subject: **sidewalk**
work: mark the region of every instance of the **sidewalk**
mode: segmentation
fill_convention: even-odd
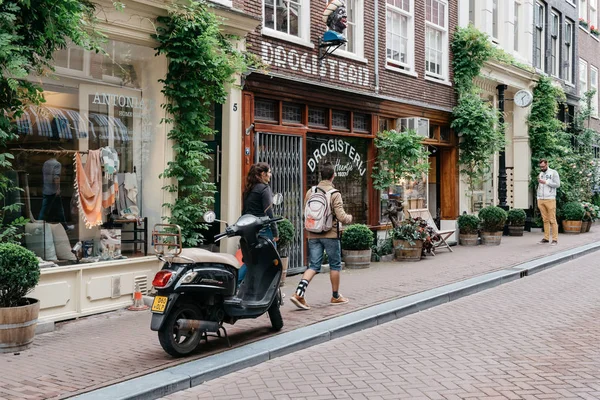
[[[149,330],[150,312],[137,312],[120,311],[57,325],[55,332],[37,336],[31,349],[16,355],[8,354],[0,355],[0,367],[3,373],[0,377],[0,399],[30,399],[65,398],[220,352],[227,349],[224,341],[212,340],[201,348],[196,356],[183,359],[171,359],[160,347],[155,333]],[[287,301],[300,277],[288,277],[285,289],[286,303],[282,309],[285,325],[284,331],[288,331],[376,304],[516,265],[528,261],[600,240],[600,228],[596,227],[588,234],[569,236],[561,234],[559,246],[537,245],[542,235],[525,233],[524,237],[504,237],[499,247],[453,247],[454,253],[441,249],[436,257],[429,257],[417,263],[372,263],[371,268],[364,270],[343,271],[341,292],[351,300],[350,305],[329,307],[330,289],[328,276],[324,274],[316,277],[307,289],[307,300],[313,309],[307,312],[299,311]],[[257,320],[243,321],[228,329],[234,347],[271,336],[269,318],[265,316]]]

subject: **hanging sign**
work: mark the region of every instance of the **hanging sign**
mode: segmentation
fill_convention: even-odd
[[[327,158],[329,159],[334,158],[333,164],[335,168],[335,174],[339,177],[346,177],[356,168],[362,177],[366,171],[366,166],[361,156],[351,144],[341,139],[331,139],[326,142],[321,143],[319,147],[314,150],[308,162],[308,167],[311,172],[315,172],[317,166],[320,160]]]

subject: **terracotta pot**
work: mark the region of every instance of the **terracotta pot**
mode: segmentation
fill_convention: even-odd
[[[281,257],[282,265],[282,273],[280,281],[280,287],[282,287],[285,285],[285,281],[288,267],[289,263],[289,257]]]
[[[345,264],[346,268],[351,269],[362,269],[369,268],[371,260],[371,255],[372,249],[366,250],[342,250],[342,254]]]
[[[499,232],[483,232],[481,233],[482,243],[484,245],[501,245],[502,231],[497,231]]]
[[[582,221],[572,221],[564,220],[566,221],[562,221],[563,231],[566,234],[577,234],[581,233],[581,229]]]
[[[524,230],[524,226],[515,226],[509,225],[509,236],[523,236]]]
[[[34,338],[40,306],[39,300],[27,298],[31,304],[18,307],[0,308],[0,353],[11,353],[21,351],[29,348]]]
[[[395,240],[394,243],[395,252],[395,256],[397,260],[406,261],[420,261],[422,253],[423,241],[421,240],[417,240],[414,245],[411,245],[410,242],[402,240]]]
[[[460,245],[467,246],[477,246],[479,243],[478,239],[479,235],[477,234],[459,234],[459,241]]]

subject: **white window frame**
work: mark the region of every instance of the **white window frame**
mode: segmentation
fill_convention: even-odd
[[[492,0],[492,35],[491,35],[494,42],[498,42],[499,32],[500,27],[499,14],[499,1],[497,0]]]
[[[588,19],[587,0],[579,0],[579,18],[583,18],[583,20],[587,22],[589,20]]]
[[[534,50],[535,54],[534,61],[534,66],[540,70],[545,71],[545,37],[546,34],[545,29],[545,17],[546,5],[540,1],[536,1],[534,5]],[[537,34],[538,30],[540,35],[540,56],[537,55]],[[541,15],[538,11],[538,6],[541,11]],[[539,20],[541,17],[541,21]]]
[[[262,0],[262,33],[263,35],[272,37],[298,44],[309,47],[314,48],[314,46],[310,41],[310,0],[293,0],[300,4],[300,11],[298,29],[298,36],[292,35],[288,33],[281,32],[275,29],[269,28],[265,26],[265,0]],[[273,0],[276,8],[277,1],[285,1],[283,0]]]
[[[574,21],[566,20],[565,23],[565,45],[567,49],[567,71],[564,80],[572,84],[574,83],[574,76],[573,72],[574,64],[574,37],[576,26]],[[571,27],[569,32],[568,26]]]
[[[596,29],[598,29],[598,17],[597,4],[597,0],[589,0],[589,17],[590,25],[589,27],[591,30],[592,26]]]
[[[592,98],[590,104],[592,109],[591,112],[591,116],[598,119],[598,95],[599,97],[598,90],[598,68],[594,66],[591,66],[590,71],[590,90],[596,90],[596,92]]]
[[[521,30],[520,24],[522,20],[522,2],[519,0],[515,0],[514,3],[513,28],[514,38],[513,49],[515,53],[519,53],[520,47],[520,28]]]
[[[426,26],[425,31],[425,75],[432,78],[446,82],[448,81],[449,46],[448,41],[448,19],[449,5],[447,0],[431,0],[433,6],[433,2],[437,2],[443,5],[445,9],[444,14],[444,26],[441,26],[427,20],[427,11],[425,17],[425,22]],[[436,51],[436,49],[432,49],[428,44],[428,37],[429,39],[428,30],[438,31],[441,35],[441,57],[440,64],[441,62],[440,74],[427,70],[427,65],[428,55],[430,51]],[[426,4],[428,0],[425,1]]]
[[[356,60],[362,62],[367,63],[367,59],[364,56],[364,0],[345,0],[348,8],[351,1],[354,5],[355,15],[355,21],[348,20],[348,26],[352,26],[354,31],[353,42],[354,51],[347,51],[347,45],[342,46],[335,51],[335,55]],[[325,0],[325,7],[329,2],[331,0]],[[347,27],[346,33],[347,35],[348,28]]]
[[[551,41],[550,45],[551,51],[551,70],[550,72],[552,76],[559,77],[560,75],[560,34],[560,15],[552,10],[551,15],[551,24],[549,25],[551,36]]]
[[[386,1],[386,68],[416,76],[415,70],[414,59],[415,36],[414,27],[414,0],[409,0],[409,6],[410,12],[407,12],[393,5],[391,5]],[[390,27],[387,26],[388,13],[396,13],[407,18],[407,46],[406,50],[407,62],[405,63],[387,57],[387,50],[390,48],[387,42],[387,37]]]
[[[584,60],[580,58],[579,61],[579,85],[581,101],[584,105],[585,101],[584,95],[586,91],[587,93],[588,87],[588,63]]]

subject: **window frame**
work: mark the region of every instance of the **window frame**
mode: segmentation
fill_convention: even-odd
[[[564,41],[567,48],[567,56],[566,60],[567,64],[567,72],[565,77],[565,81],[574,84],[574,75],[573,71],[574,65],[574,44],[575,22],[567,19],[565,19],[565,30]],[[570,25],[570,34],[568,28]]]
[[[534,66],[540,70],[546,72],[545,59],[545,37],[546,31],[545,29],[546,17],[545,13],[546,9],[546,4],[538,0],[534,5],[534,28],[536,32],[534,32],[534,50],[535,54],[534,61]],[[538,33],[540,40],[540,46],[539,57],[537,49]],[[537,19],[541,16],[541,22]]]
[[[415,21],[414,23],[415,13],[414,0],[409,0],[409,6],[410,12],[408,12],[399,8],[394,5],[389,4],[390,0],[386,0],[386,68],[416,76],[415,67],[415,59],[414,55],[415,41]],[[406,50],[407,62],[405,63],[388,57],[387,53],[390,48],[387,37],[390,28],[387,23],[388,17],[388,13],[396,13],[407,18],[407,43]]]
[[[581,101],[583,102],[584,98],[583,97],[584,93],[587,92],[588,88],[588,65],[587,61],[583,60],[584,59],[579,58],[579,83],[578,81],[580,91]],[[584,88],[585,86],[585,90],[583,90]],[[584,72],[583,74],[581,73]]]
[[[265,3],[270,0],[262,0],[262,25],[261,34],[294,43],[313,48],[314,46],[310,40],[310,0],[292,0],[300,4],[300,8],[298,28],[298,36],[287,33],[281,32],[276,29],[266,27],[265,19],[266,15],[265,10]],[[275,8],[276,8],[278,0],[272,0]]]
[[[589,0],[589,10],[588,10],[590,25],[590,31],[593,25],[594,29],[598,29],[598,0]]]
[[[586,0],[579,0],[579,8],[578,6],[579,14],[579,18],[583,18],[583,20],[588,21],[588,17],[587,2]]]
[[[560,28],[561,24],[560,22],[561,18],[560,14],[555,11],[551,11],[551,21],[550,29],[551,41],[550,46],[551,54],[550,58],[551,62],[551,67],[550,74],[555,77],[560,77]]]
[[[592,65],[590,67],[589,86],[589,90],[595,89],[597,91],[594,95],[591,100],[590,106],[592,107],[591,114],[592,117],[597,118],[599,117],[598,110],[598,68]],[[592,78],[594,72],[595,74],[595,79]]]
[[[494,42],[498,42],[500,22],[499,24],[499,4],[498,0],[492,0],[492,33],[491,37]]]
[[[336,50],[335,55],[347,58],[355,59],[359,61],[366,62],[368,61],[364,58],[364,1],[360,0],[345,0],[348,8],[348,3],[352,2],[354,4],[356,17],[355,21],[348,20],[348,25],[349,27],[351,23],[353,27],[353,41],[354,51],[347,50],[347,45],[342,46]],[[325,7],[329,2],[331,0],[325,0]],[[346,30],[346,39],[347,37],[348,28]]]
[[[514,2],[513,29],[513,33],[514,37],[513,42],[513,52],[519,53],[520,48],[519,44],[520,32],[520,28],[522,7],[523,3],[519,0],[515,0]]]
[[[449,45],[448,40],[448,17],[449,5],[447,0],[425,0],[432,2],[432,9],[434,1],[445,6],[444,15],[444,27],[427,20],[427,11],[425,14],[425,76],[445,82],[449,81],[448,80]],[[441,60],[440,73],[438,74],[427,69],[428,56],[428,52],[433,50],[428,45],[428,30],[433,30],[441,33],[441,50],[436,49],[432,51],[441,51]],[[439,10],[438,12],[438,19],[439,17]]]

